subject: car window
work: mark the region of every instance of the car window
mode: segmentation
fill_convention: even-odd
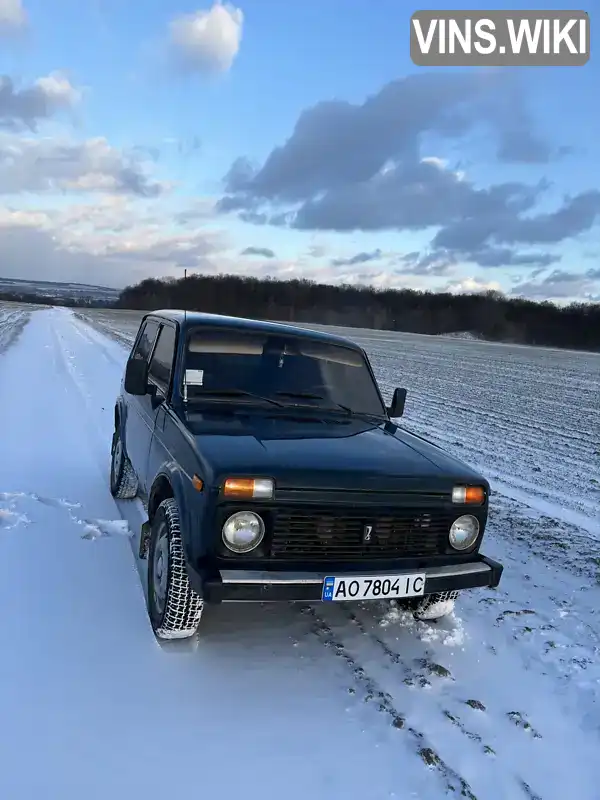
[[[360,350],[320,341],[291,336],[223,330],[198,329],[193,331],[187,341],[184,370],[190,370],[187,391],[189,398],[215,396],[219,390],[237,390],[274,398],[285,404],[296,404],[336,408],[341,404],[355,411],[383,415],[385,411],[376,386],[364,357]]]
[[[149,359],[159,326],[158,322],[149,319],[145,324],[131,357],[134,359],[148,360]]]
[[[170,325],[162,325],[151,361],[149,371],[149,375],[160,388],[166,393],[169,386],[174,357],[176,336],[176,331],[174,327]]]

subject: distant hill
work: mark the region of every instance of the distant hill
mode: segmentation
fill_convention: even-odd
[[[58,302],[71,301],[102,305],[114,304],[120,295],[120,290],[111,288],[85,284],[44,281],[32,281],[13,278],[0,278],[0,295],[15,295],[50,299],[54,298]]]

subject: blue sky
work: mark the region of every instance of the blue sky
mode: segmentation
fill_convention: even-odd
[[[0,171],[0,272],[8,276],[74,280],[120,286],[149,275],[180,274],[182,268],[335,281],[356,280],[383,286],[462,290],[490,287],[539,299],[600,299],[600,113],[597,102],[600,70],[593,57],[585,67],[479,71],[419,68],[411,62],[408,47],[410,14],[420,7],[391,0],[247,1],[219,8],[186,0],[141,0],[137,3],[109,0],[0,0],[0,70],[15,96],[32,88],[50,98],[33,113],[15,101],[0,109],[0,150],[11,154],[10,173]],[[413,126],[414,96],[423,100],[426,118],[433,116],[424,92],[443,97],[431,82],[422,92],[402,83],[412,76],[421,81],[429,71],[438,80],[460,81],[465,72],[485,87],[464,86],[470,100],[484,105],[469,110],[464,134],[446,136],[435,121]],[[361,172],[359,187],[353,167],[386,139],[364,101],[375,96],[383,126],[397,126],[402,145],[384,152],[388,181],[379,167],[370,175]],[[506,216],[522,189],[503,207],[494,188],[502,185],[543,186],[513,219]],[[224,177],[238,157],[249,157],[254,170],[244,184]],[[327,186],[318,175],[302,180],[329,150],[335,182]],[[419,216],[410,198],[422,188],[432,195]],[[464,231],[464,216],[487,206],[486,217]],[[517,137],[519,157],[501,157],[502,146]],[[527,8],[579,8],[579,3],[528,3]],[[302,113],[311,124],[308,138],[293,134]],[[211,14],[208,34],[196,35],[201,14]],[[343,107],[321,115],[318,104],[337,100]],[[464,2],[459,8],[481,10],[482,3]],[[399,206],[396,215],[385,211],[385,203]],[[269,156],[282,147],[277,165]],[[509,8],[515,4],[495,2],[493,8]],[[248,247],[267,252],[241,255]]]

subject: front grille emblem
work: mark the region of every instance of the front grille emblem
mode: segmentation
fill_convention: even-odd
[[[372,539],[373,526],[368,524],[363,526],[363,535],[362,537],[363,543],[371,543]]]

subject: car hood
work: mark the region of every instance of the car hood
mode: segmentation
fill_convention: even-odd
[[[450,482],[486,482],[478,473],[440,448],[391,423],[377,426],[364,421],[354,420],[344,424],[310,423],[304,422],[298,425],[283,422],[262,426],[254,423],[251,429],[233,425],[225,432],[222,426],[188,424],[206,477],[214,485],[229,475],[274,477],[279,488],[350,489],[379,490],[411,487],[433,491],[445,489]]]

